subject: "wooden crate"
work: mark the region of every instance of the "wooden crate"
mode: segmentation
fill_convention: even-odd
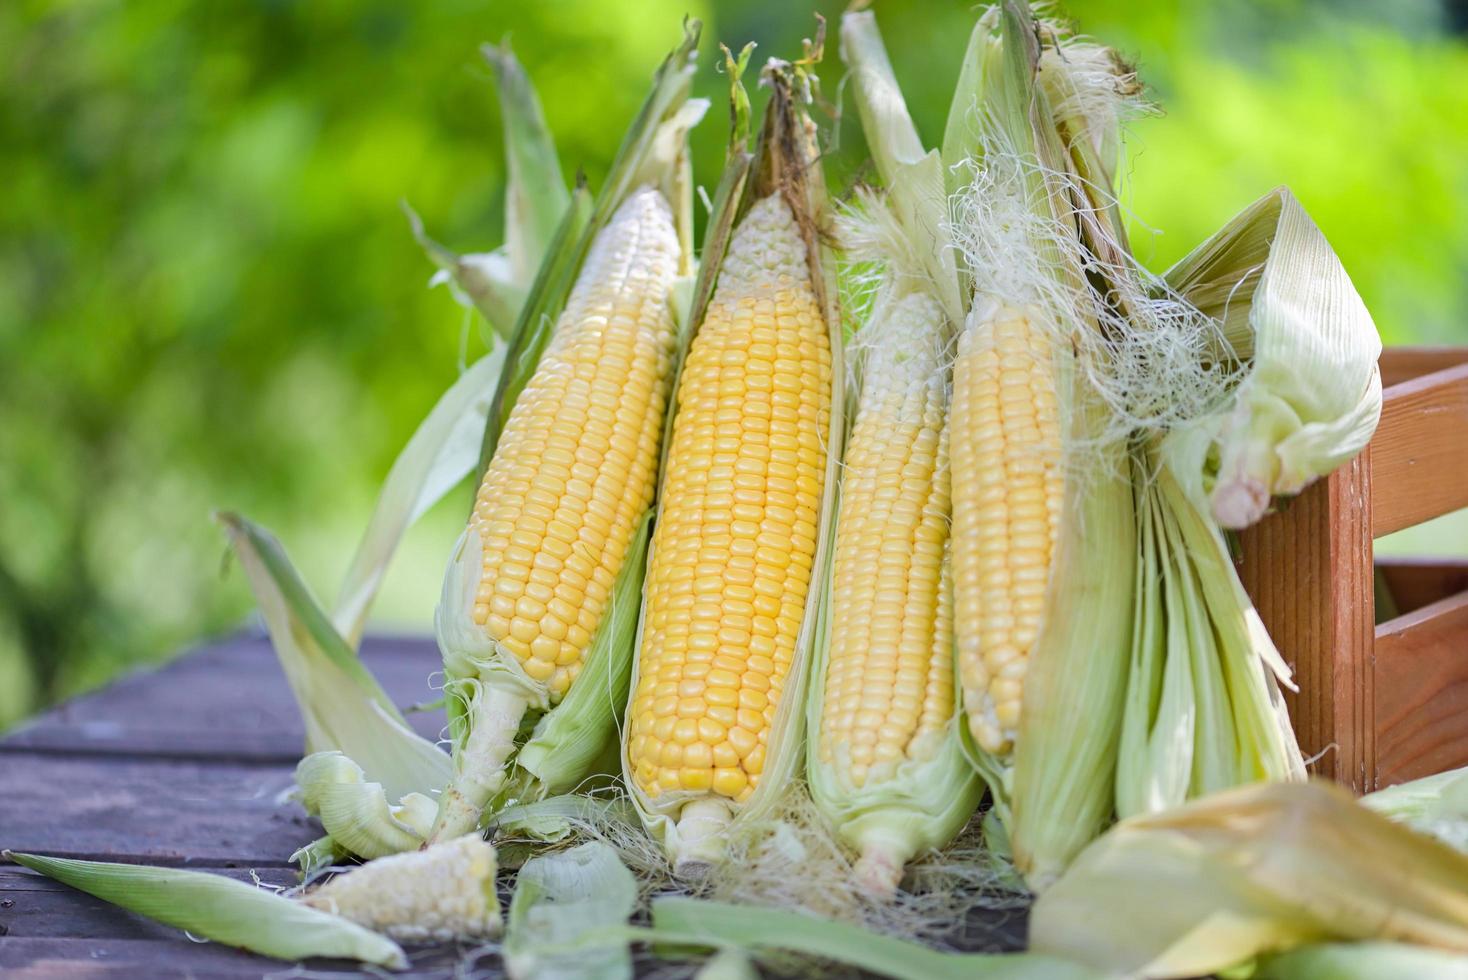
[[[1366,451],[1327,479],[1315,483],[1282,510],[1241,534],[1240,575],[1284,658],[1293,665],[1300,693],[1287,697],[1296,731],[1306,757],[1321,754],[1311,772],[1332,777],[1359,793],[1468,764],[1468,559],[1373,559],[1373,539],[1468,506],[1468,348],[1390,348],[1380,358],[1385,400],[1380,426]],[[1379,581],[1394,601],[1393,618],[1378,617],[1374,585]]]

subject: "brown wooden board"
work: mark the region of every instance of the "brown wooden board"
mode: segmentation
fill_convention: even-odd
[[[1373,531],[1375,538],[1413,526],[1468,505],[1468,363],[1394,385],[1385,392],[1382,418],[1372,442]]]
[[[1285,696],[1305,756],[1319,756],[1311,770],[1363,793],[1374,785],[1376,762],[1373,675],[1372,473],[1373,450],[1369,449],[1324,480],[1317,481],[1281,509],[1240,534],[1240,577],[1278,649],[1294,671],[1299,693]]]
[[[320,836],[320,830],[295,803],[276,801],[293,783],[290,765],[251,765],[222,761],[9,752],[0,756],[0,848],[103,860],[130,859],[162,864],[235,863],[242,867],[285,865],[292,851]]]
[[[1378,556],[1376,560],[1377,571],[1385,582],[1399,614],[1410,612],[1461,592],[1468,591],[1468,559],[1419,557],[1386,557]]]
[[[1468,346],[1403,346],[1385,348],[1380,356],[1379,363],[1383,386],[1387,387],[1442,370],[1468,363]]]
[[[61,705],[8,735],[0,744],[0,750],[20,748],[53,751],[220,758],[293,764],[302,753],[304,731],[299,712],[266,637],[240,636],[188,655],[162,668],[139,671],[98,692]],[[431,640],[369,637],[362,649],[363,661],[398,704],[404,707],[438,698],[429,685],[430,674],[439,669],[439,653]],[[409,724],[426,737],[437,738],[444,727],[443,712],[438,710],[407,713]]]
[[[1468,593],[1458,593],[1382,624],[1376,631],[1375,683],[1377,696],[1379,786],[1386,786],[1468,764],[1468,728],[1462,721],[1468,714],[1468,652],[1463,639],[1468,636]]]

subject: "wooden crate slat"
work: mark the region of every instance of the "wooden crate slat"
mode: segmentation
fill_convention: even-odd
[[[1377,556],[1376,561],[1377,572],[1383,577],[1400,613],[1410,612],[1461,592],[1468,591],[1468,559],[1454,558]]]
[[[1386,392],[1381,421],[1372,442],[1373,532],[1376,538],[1468,506],[1468,363],[1397,384]]]
[[[241,635],[158,668],[136,672],[102,690],[60,705],[9,735],[0,744],[5,749],[26,748],[46,751],[212,758],[294,764],[302,753],[304,733],[300,715],[267,638]],[[439,654],[432,640],[370,637],[363,644],[362,659],[396,703],[405,706],[434,699],[428,676],[440,666]],[[445,724],[442,711],[408,713],[408,723],[427,738],[438,738]]]
[[[1269,516],[1240,534],[1242,557],[1239,574],[1273,640],[1295,672],[1295,681],[1305,696],[1286,693],[1286,700],[1305,756],[1320,755],[1311,772],[1339,780],[1360,792],[1372,785],[1375,759],[1371,668],[1373,617],[1371,454],[1369,450],[1306,489],[1281,512]]]
[[[1383,387],[1389,387],[1419,377],[1449,368],[1468,363],[1468,346],[1398,346],[1385,348],[1380,356],[1379,363]]]
[[[0,755],[0,847],[69,857],[161,863],[284,867],[292,851],[318,837],[322,831],[295,803],[276,803],[279,794],[293,785],[293,767],[282,765],[246,765],[234,763],[15,752]]]
[[[1376,631],[1375,681],[1377,706],[1379,785],[1386,786],[1468,764],[1468,643],[1468,591],[1441,600],[1382,624]]]

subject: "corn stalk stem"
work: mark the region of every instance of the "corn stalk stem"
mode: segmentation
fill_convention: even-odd
[[[485,806],[505,782],[505,763],[516,748],[515,739],[529,703],[523,695],[490,685],[471,707],[465,744],[459,755],[459,771],[440,797],[438,813],[424,849],[440,841],[452,840],[476,829]]]

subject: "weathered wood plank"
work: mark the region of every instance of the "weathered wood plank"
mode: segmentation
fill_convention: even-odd
[[[212,943],[193,943],[177,933],[174,939],[8,938],[0,941],[0,972],[9,980],[75,980],[79,977],[127,980],[182,977],[215,980],[258,980],[262,977],[285,977],[297,975],[289,964]],[[410,954],[412,971],[401,975],[417,980],[445,980],[456,975],[454,965],[460,954],[453,950],[426,950]],[[310,960],[304,965],[310,976],[370,976],[353,963],[337,960]],[[498,957],[486,954],[477,960],[476,976],[497,976]]]
[[[1468,654],[1462,639],[1468,635],[1468,593],[1459,593],[1382,624],[1376,631],[1375,683],[1377,694],[1377,715],[1380,786],[1386,786],[1468,764],[1468,678]]]
[[[1384,348],[1379,361],[1383,387],[1388,387],[1445,369],[1468,363],[1468,346],[1402,346]]]
[[[188,655],[162,667],[133,673],[107,688],[55,708],[0,740],[0,752],[19,748],[44,751],[105,753],[128,756],[153,755],[293,763],[301,756],[304,734],[300,715],[268,640],[262,636],[240,636]],[[438,651],[430,639],[368,637],[363,647],[362,659],[398,704],[406,706],[436,698],[428,683],[429,675],[440,667]],[[445,725],[442,711],[409,713],[408,720],[424,737],[437,738]]]
[[[1468,558],[1398,557],[1379,557],[1375,560],[1377,569],[1385,581],[1399,613],[1410,612],[1458,593],[1468,591]]]
[[[1307,757],[1321,754],[1312,771],[1337,780],[1360,794],[1374,787],[1376,764],[1373,679],[1371,668],[1374,605],[1372,564],[1373,448],[1368,449],[1324,480],[1317,481],[1281,510],[1240,533],[1240,576],[1273,640],[1295,673],[1299,694],[1285,694],[1302,750]]]
[[[1377,538],[1468,506],[1468,378],[1468,364],[1461,365],[1398,384],[1386,392],[1381,421],[1372,442],[1373,535]]]
[[[320,835],[319,829],[295,803],[276,803],[277,797],[292,785],[291,766],[160,759],[137,760],[105,756],[15,753],[0,756],[0,847],[74,857],[173,864],[199,863],[250,866],[283,866],[292,851]]]

